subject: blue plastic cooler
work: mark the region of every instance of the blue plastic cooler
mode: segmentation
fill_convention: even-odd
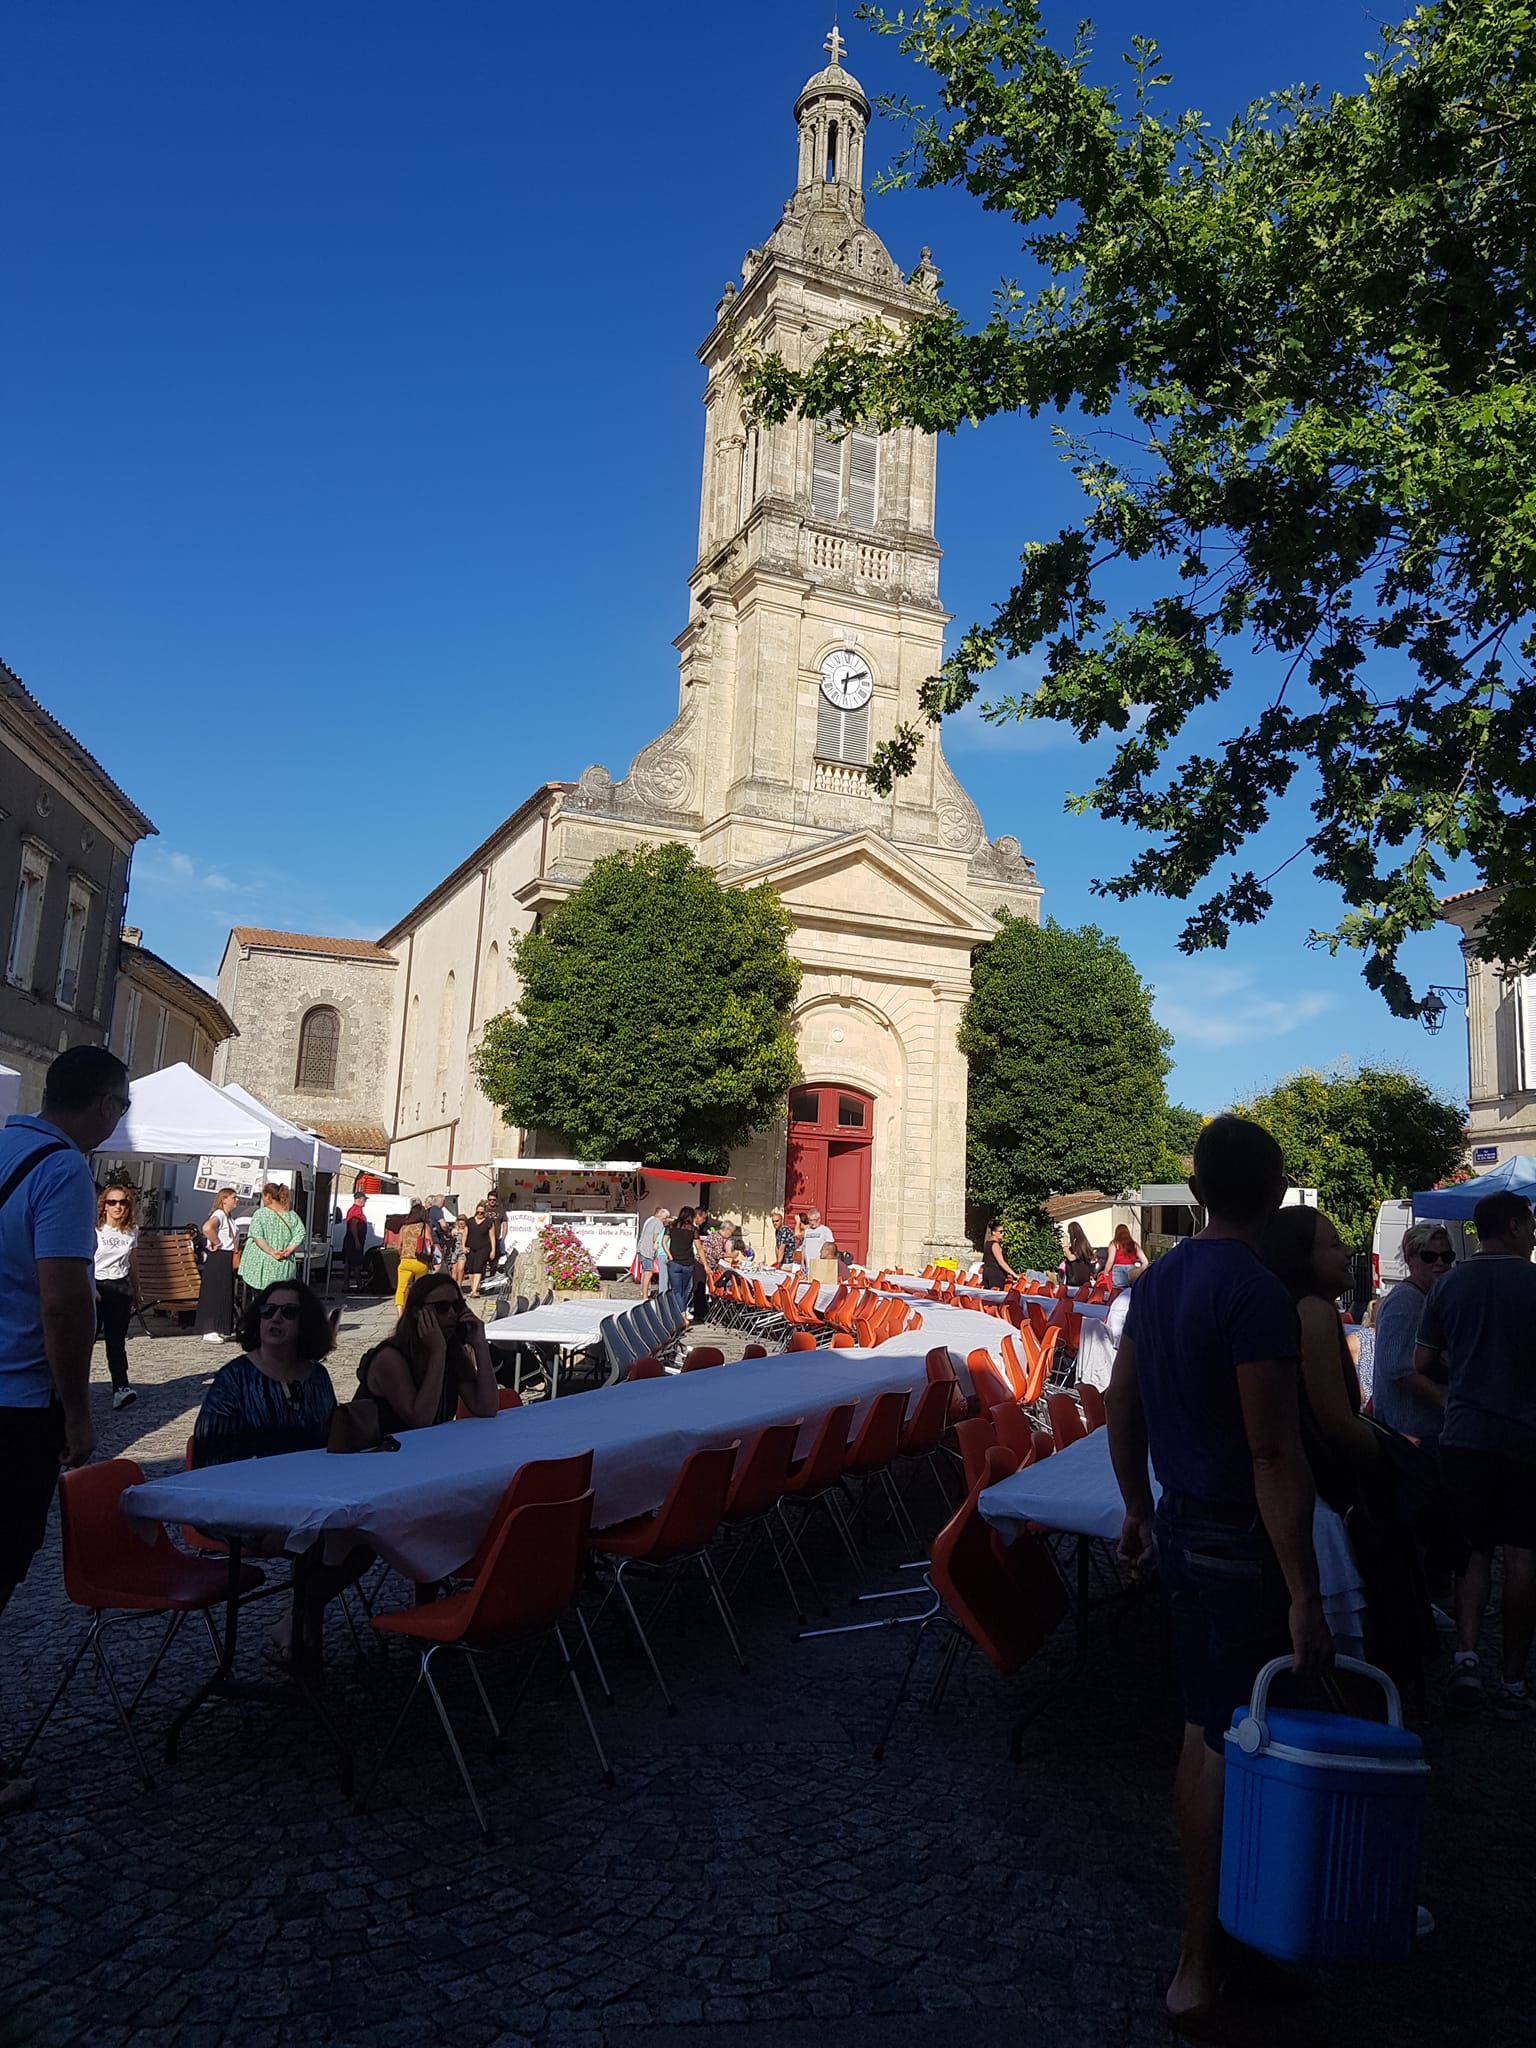
[[[1269,1686],[1276,1674],[1289,1670],[1289,1659],[1275,1659],[1259,1673],[1249,1707],[1239,1709],[1225,1737],[1226,1778],[1219,1917],[1230,1934],[1278,1960],[1312,1963],[1396,1959],[1410,1952],[1415,1936],[1422,1818],[1428,1771],[1420,1740],[1402,1728],[1400,1698],[1390,1677],[1372,1666],[1341,1655],[1337,1667],[1361,1672],[1381,1685],[1387,1696],[1389,1725],[1336,1714],[1266,1709]]]

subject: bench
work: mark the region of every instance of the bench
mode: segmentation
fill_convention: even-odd
[[[143,1314],[152,1311],[173,1315],[195,1309],[199,1299],[200,1271],[191,1239],[186,1230],[141,1233],[134,1253]]]

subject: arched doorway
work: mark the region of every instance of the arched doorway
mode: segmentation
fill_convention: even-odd
[[[790,1095],[785,1195],[787,1213],[820,1209],[824,1223],[832,1230],[836,1246],[862,1264],[867,1257],[874,1111],[874,1099],[860,1090],[820,1083],[796,1088]]]

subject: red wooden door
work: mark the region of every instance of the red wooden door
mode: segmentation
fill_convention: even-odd
[[[797,1089],[791,1094],[784,1206],[791,1216],[819,1209],[838,1249],[862,1263],[867,1257],[874,1103],[870,1097],[853,1089],[822,1085]]]

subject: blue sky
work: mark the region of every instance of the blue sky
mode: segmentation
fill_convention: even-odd
[[[233,921],[375,936],[539,784],[600,760],[615,774],[670,717],[696,527],[702,375],[694,359],[724,281],[771,228],[795,178],[792,103],[830,25],[827,0],[637,9],[599,0],[577,15],[475,0],[276,0],[259,10],[79,0],[0,15],[0,60],[7,78],[6,320],[0,330],[8,485],[0,501],[0,653],[151,814],[162,834],[138,854],[130,912],[151,945],[190,972],[211,973]],[[1438,1039],[1391,1019],[1353,971],[1304,945],[1338,906],[1297,864],[1265,929],[1192,961],[1177,955],[1178,905],[1102,902],[1089,888],[1135,850],[1120,829],[1063,815],[1063,794],[1088,786],[1101,752],[1035,729],[999,734],[967,713],[945,742],[994,836],[1011,831],[1037,861],[1050,914],[1116,932],[1148,981],[1177,1044],[1172,1093],[1208,1111],[1301,1065],[1387,1056],[1462,1094],[1466,1059],[1458,1011]],[[1297,79],[1352,90],[1375,32],[1371,10],[1340,0],[1241,10],[1215,0],[1112,0],[1094,10],[1105,77],[1134,31],[1159,37],[1181,98],[1221,122],[1253,95]],[[1043,422],[1005,421],[945,441],[939,457],[943,595],[959,632],[1003,595],[1025,539],[1051,533],[1073,510]],[[931,244],[949,297],[977,317],[1018,262],[1016,233],[953,193],[874,200],[870,218],[904,267]],[[869,91],[923,95],[925,77],[843,13],[851,66]],[[1450,928],[1408,956],[1421,978],[1460,981]],[[886,162],[898,137],[877,124],[868,160]],[[1300,836],[1293,817],[1272,835],[1278,857]],[[1082,8],[1048,9],[1066,34]]]

